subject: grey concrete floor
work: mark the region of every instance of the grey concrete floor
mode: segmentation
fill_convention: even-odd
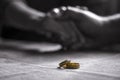
[[[104,52],[100,51],[82,52],[78,51],[70,52],[60,52],[52,53],[54,52],[48,53],[42,53],[37,50],[36,49],[36,48],[45,47],[44,44],[37,44],[37,47],[31,50],[31,47],[30,49],[25,47],[23,48],[22,49],[9,46],[8,47],[4,46],[5,47],[0,47],[0,80],[120,80],[120,53],[118,52]],[[78,69],[57,69],[58,65],[61,61],[62,61],[68,59],[74,61],[72,62],[76,62],[80,63],[80,68]],[[14,43],[20,45],[18,42],[14,42],[10,45],[13,45]],[[24,46],[29,46],[30,44],[28,44],[21,42],[26,45]],[[33,44],[30,45],[32,46],[32,45],[36,46]],[[22,47],[23,47],[23,45],[21,45]]]

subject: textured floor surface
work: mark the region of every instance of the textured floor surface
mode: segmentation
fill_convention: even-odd
[[[14,46],[15,47],[6,46],[8,47],[4,46],[0,47],[0,80],[120,80],[120,53],[118,52],[99,52],[95,51],[87,52],[68,52],[44,53],[39,52],[38,49],[36,52],[36,47],[37,49],[41,47],[44,49],[46,46],[44,44],[40,45],[40,44],[36,46],[35,43],[31,50],[31,48],[30,45],[24,43],[23,44],[25,44],[25,46],[30,46],[26,48],[24,45],[21,45],[22,47],[21,49]],[[79,62],[80,64],[80,69],[57,69],[58,65],[61,61],[65,60],[68,59],[69,59],[73,61],[74,62]],[[19,45],[22,44],[22,43],[11,43],[13,44],[8,44],[11,45],[15,44]],[[31,46],[33,45],[32,43]]]

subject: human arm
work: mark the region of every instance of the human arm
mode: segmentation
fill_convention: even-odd
[[[15,27],[24,29],[36,31],[39,27],[39,30],[41,26],[41,22],[44,17],[45,17],[45,13],[38,11],[34,9],[33,9],[27,5],[24,1],[20,0],[11,0],[13,1],[9,2],[8,6],[6,7],[5,14],[6,23],[9,25],[11,25]]]
[[[50,35],[48,34],[54,33],[55,35],[59,35],[58,37],[59,41],[60,39],[65,40],[66,40],[66,37],[68,40],[69,34],[66,34],[66,30],[64,29],[64,25],[60,25],[62,24],[60,23],[57,21],[56,21],[46,13],[44,13],[40,11],[34,9],[29,6],[24,2],[20,0],[13,0],[13,2],[12,2],[7,6],[5,14],[7,24],[10,25],[14,26],[14,27],[22,29],[31,30],[36,32],[41,33],[41,32],[46,35],[46,34]]]
[[[83,10],[76,8],[69,7],[69,11],[68,11],[67,15],[69,14],[70,16],[69,17],[75,22],[78,27],[79,30],[83,32],[89,36],[95,37],[96,38],[101,39],[105,38],[103,39],[110,38],[108,39],[112,38],[111,39],[115,36],[118,36],[120,28],[119,25],[120,27],[120,14],[117,14],[109,16],[104,16],[106,17],[100,16],[92,12],[87,10]],[[116,39],[115,37],[114,39]],[[120,38],[120,35],[119,36]]]
[[[72,7],[68,7],[63,16],[67,18],[68,19],[69,19],[73,20],[80,32],[86,37],[88,38],[86,40],[90,39],[92,40],[88,43],[85,44],[87,44],[87,47],[89,43],[89,48],[92,47],[90,48],[94,47],[96,48],[102,46],[115,44],[119,42],[120,42],[120,26],[119,28],[120,24],[120,14],[117,14],[109,16],[104,16],[106,17],[100,16],[90,11],[81,9],[80,8]]]

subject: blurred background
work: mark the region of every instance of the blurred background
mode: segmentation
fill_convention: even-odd
[[[46,12],[52,9],[53,8],[63,6],[86,6],[90,9],[89,10],[97,14],[102,16],[106,16],[118,13],[120,12],[120,0],[28,0],[28,5],[36,9]],[[2,37],[5,38],[15,39],[22,40],[30,40],[34,41],[47,40],[43,35],[42,35],[39,35],[33,32],[20,30],[15,28],[5,26],[3,29],[2,33]],[[42,36],[42,40],[41,37],[41,36]],[[44,5],[45,4],[47,5]]]

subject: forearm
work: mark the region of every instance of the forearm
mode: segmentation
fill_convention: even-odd
[[[6,18],[6,21],[8,25],[11,25],[15,27],[24,29],[31,30],[37,29],[38,25],[40,22],[38,24],[37,20],[42,21],[42,20],[45,16],[45,13],[41,12],[31,8],[24,3],[25,2],[19,1],[15,1],[11,3],[10,2],[9,6],[7,6],[5,14]]]
[[[105,17],[106,22],[108,22],[109,26],[114,27],[115,29],[115,27],[119,29],[120,27],[119,28],[120,24],[120,14],[116,14],[111,16]]]

